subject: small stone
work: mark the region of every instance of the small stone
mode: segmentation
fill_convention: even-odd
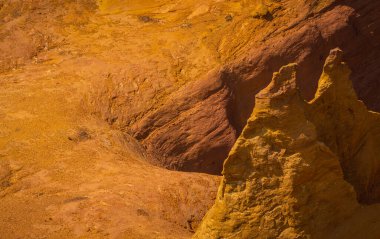
[[[142,216],[148,217],[149,215],[149,213],[142,209],[137,209],[137,215]]]
[[[233,20],[233,16],[230,14],[229,14],[225,16],[225,20],[228,22],[232,21]]]
[[[146,23],[153,22],[158,22],[158,19],[153,18],[149,16],[143,15],[144,16],[139,16],[138,19],[142,22]]]

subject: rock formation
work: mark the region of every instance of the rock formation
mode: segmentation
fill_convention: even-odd
[[[255,108],[246,126],[231,151],[224,164],[223,177],[215,204],[205,217],[194,238],[364,238],[379,238],[380,229],[373,230],[374,224],[379,228],[380,222],[372,213],[363,217],[363,211],[372,210],[380,214],[380,205],[365,206],[359,203],[370,203],[379,202],[380,143],[380,114],[367,111],[363,103],[358,101],[349,79],[350,70],[342,60],[342,53],[338,48],[331,51],[326,61],[314,100],[306,102],[301,96],[297,83],[296,71],[297,65],[293,64],[282,67],[279,72],[275,73],[270,84],[256,96]],[[352,224],[355,217],[367,224],[356,225]]]

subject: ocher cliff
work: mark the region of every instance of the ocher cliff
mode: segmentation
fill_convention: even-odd
[[[374,238],[378,238],[380,234],[379,226],[380,222],[376,219],[380,209],[380,205],[366,206],[360,203],[377,202],[379,194],[379,172],[380,114],[369,112],[362,102],[358,101],[349,79],[350,70],[342,60],[342,52],[337,49],[331,51],[326,61],[314,100],[306,102],[300,95],[297,83],[296,64],[292,64],[282,67],[279,72],[275,73],[270,84],[256,96],[255,108],[246,126],[231,151],[224,165],[222,182],[220,186],[215,204],[207,214],[197,232],[194,238]],[[356,224],[356,220],[360,220],[362,224]]]
[[[247,148],[241,167],[235,167],[232,158],[241,158],[241,152],[234,149],[226,164],[224,196],[237,206],[216,204],[200,228],[197,237],[241,237],[253,234],[259,237],[308,237],[356,238],[377,237],[379,193],[379,115],[366,109],[380,112],[380,1],[372,0],[129,0],[0,0],[0,238],[78,238],[179,239],[192,237],[202,219],[214,202],[224,162],[237,139]],[[317,94],[318,82],[326,58],[335,46],[343,49],[346,66],[341,64],[340,54],[337,50],[328,58]],[[292,62],[298,64],[296,80],[293,65],[284,68],[276,77],[277,81],[255,98],[257,94],[270,84],[274,72]],[[254,117],[242,133],[255,106]],[[249,163],[253,157],[260,159],[253,164]]]

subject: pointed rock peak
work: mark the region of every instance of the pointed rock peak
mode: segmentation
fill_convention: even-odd
[[[341,49],[337,48],[330,50],[330,53],[325,62],[325,70],[329,67],[331,68],[342,63],[343,55],[343,51]]]
[[[351,73],[351,71],[345,62],[343,62],[343,51],[338,48],[331,50],[329,55],[326,60],[321,77],[318,83],[318,88],[314,98],[311,102],[312,103],[316,101],[323,96],[329,98],[334,101],[338,99],[352,98],[356,99],[357,98],[356,94],[353,89],[352,83],[349,78]]]
[[[270,84],[263,90],[257,95],[257,98],[272,98],[276,96],[287,94],[288,94],[295,91],[297,87],[296,84],[296,76],[297,64],[293,63],[290,64],[282,67],[279,71],[279,72],[274,73],[273,78]]]
[[[258,124],[253,122],[255,119],[263,117],[265,118],[274,116],[277,117],[289,118],[291,116],[289,115],[302,114],[302,106],[305,102],[301,97],[297,85],[296,73],[297,69],[297,64],[293,63],[280,68],[279,72],[274,73],[272,80],[269,85],[258,94],[256,95],[254,112],[248,121],[248,124]]]
[[[343,58],[343,52],[340,48],[336,48],[331,50],[329,55],[326,60],[325,66],[332,64],[334,65],[341,63]]]
[[[322,75],[319,82],[319,86],[314,100],[310,102],[307,112],[309,120],[315,125],[318,133],[318,140],[322,142],[330,148],[335,154],[339,156],[340,161],[346,181],[353,185],[356,191],[359,202],[368,204],[380,202],[380,188],[379,184],[380,174],[380,161],[378,156],[380,152],[378,145],[380,141],[380,119],[377,114],[370,113],[362,102],[358,100],[349,78],[350,74],[350,70],[342,60],[342,51],[336,49],[331,51],[330,56],[327,58]]]

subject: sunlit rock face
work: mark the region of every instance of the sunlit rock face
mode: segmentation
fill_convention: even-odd
[[[359,203],[379,202],[379,174],[380,170],[379,149],[380,135],[379,131],[380,115],[368,111],[362,102],[358,101],[349,79],[350,71],[346,63],[342,62],[342,53],[338,48],[331,51],[325,63],[314,100],[307,102],[301,97],[297,83],[297,64],[292,64],[282,67],[279,72],[275,73],[270,84],[256,96],[256,103],[252,114],[224,164],[223,177],[215,204],[205,217],[194,238],[356,238],[360,237],[375,238],[380,237],[380,230],[371,230],[374,226],[369,225],[374,219],[374,214],[362,215],[369,210],[380,212],[380,205],[364,206]],[[354,217],[369,224],[353,225]]]
[[[380,160],[378,156],[380,152],[379,142],[380,138],[380,113],[369,112],[363,102],[358,100],[349,78],[351,72],[342,60],[343,54],[338,50],[331,52],[330,56],[326,61],[315,98],[311,101],[308,115],[317,128],[318,134],[318,139],[323,142],[339,157],[346,181],[350,182],[355,188],[359,202],[366,204],[376,203],[380,203]]]

